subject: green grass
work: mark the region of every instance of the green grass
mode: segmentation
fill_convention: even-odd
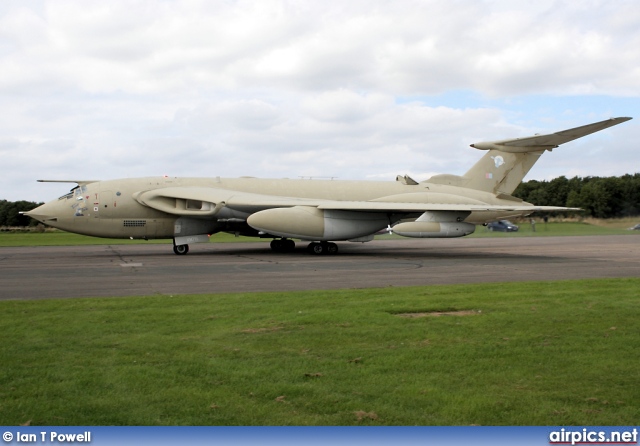
[[[35,246],[102,245],[160,243],[171,244],[171,240],[149,240],[109,239],[85,236],[55,230],[41,233],[31,232],[0,232],[0,247]],[[484,227],[478,226],[475,233],[467,237],[517,237],[583,235],[639,235],[640,231],[630,231],[623,229],[601,226],[585,223],[560,222],[544,224],[539,222],[536,226],[536,232],[532,231],[529,223],[520,224],[520,231],[511,233],[491,232]],[[271,239],[263,239],[248,237],[236,237],[230,234],[220,233],[211,236],[211,242],[217,243],[259,241],[268,241]],[[392,238],[409,240],[395,235],[385,235],[377,238],[382,240]]]
[[[535,233],[530,223],[517,223],[519,227],[519,231],[510,233],[490,231],[485,227],[478,226],[475,233],[468,237],[536,237],[551,236],[598,235],[639,235],[640,231],[631,231],[624,229],[602,226],[581,222],[564,222],[546,223],[538,222],[535,226]]]
[[[636,425],[640,415],[640,393],[638,364],[640,301],[640,278],[512,284],[495,284],[282,293],[171,296],[0,302],[0,425],[67,425],[592,425]],[[398,314],[470,310],[467,314],[405,318]]]

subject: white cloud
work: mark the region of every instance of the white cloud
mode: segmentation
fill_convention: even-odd
[[[278,0],[244,1],[152,0],[95,2],[75,0],[7,1],[0,4],[0,154],[3,160],[0,187],[6,199],[45,199],[42,186],[32,182],[37,178],[95,178],[171,174],[190,176],[325,176],[393,179],[396,174],[463,173],[480,156],[469,143],[563,129],[621,114],[638,115],[640,83],[640,10],[630,1],[550,1],[532,2],[454,0],[450,2],[401,0],[311,1]],[[637,140],[640,132],[633,122],[607,132],[606,151],[580,154],[564,148],[546,156],[532,172],[542,178],[550,174],[623,174],[638,163],[631,141]],[[585,139],[592,148],[602,140]]]

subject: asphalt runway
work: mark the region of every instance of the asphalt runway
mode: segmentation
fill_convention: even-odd
[[[640,236],[613,236],[512,238],[508,237],[488,238],[380,240],[364,244],[340,243],[340,254],[332,256],[317,256],[306,253],[306,243],[299,242],[294,253],[273,253],[266,243],[216,243],[192,245],[190,254],[183,256],[174,255],[170,244],[0,248],[0,300],[116,296],[164,295],[210,293],[307,290],[495,282],[538,281],[570,279],[640,277]]]

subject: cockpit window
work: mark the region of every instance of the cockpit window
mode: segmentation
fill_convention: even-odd
[[[86,193],[87,187],[83,185],[82,186],[78,186],[71,190],[74,192],[74,196],[76,200],[83,200],[84,198],[84,194]]]
[[[84,186],[79,185],[71,189],[70,192],[60,197],[59,196],[59,200],[68,199],[74,197],[78,200],[82,200],[85,193],[86,193],[87,187],[83,185]]]
[[[71,189],[70,192],[58,198],[59,200],[68,199],[75,197],[76,200],[80,201],[84,199],[84,196],[88,188],[84,185],[80,186],[80,185]]]

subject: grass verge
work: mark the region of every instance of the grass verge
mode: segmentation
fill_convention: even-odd
[[[51,230],[42,233],[34,232],[0,232],[0,247],[37,246],[67,246],[90,245],[141,244],[149,243],[172,244],[171,240],[149,240],[109,239],[86,236],[55,230]],[[507,233],[489,231],[484,227],[478,226],[475,233],[467,237],[530,237],[580,235],[640,235],[640,231],[630,231],[616,227],[596,224],[573,222],[555,222],[546,224],[537,223],[535,233],[529,223],[520,224],[520,231]],[[216,243],[243,242],[270,241],[270,239],[262,239],[250,237],[237,237],[231,234],[219,233],[211,236],[211,242]],[[382,240],[391,238],[409,240],[404,237],[393,235],[385,235],[377,237]]]
[[[283,293],[172,296],[0,302],[0,329],[4,336],[0,348],[0,425],[321,425],[631,425],[638,422],[640,394],[637,353],[640,346],[638,293],[640,278],[512,284],[494,284]]]
[[[639,235],[640,231],[632,231],[621,228],[606,226],[584,222],[561,222],[547,223],[539,222],[535,224],[535,231],[533,230],[534,226],[529,223],[518,223],[519,229],[517,232],[501,232],[489,231],[486,227],[478,226],[474,234],[468,237],[537,237],[560,236],[576,236],[580,235],[584,236],[599,235]]]

